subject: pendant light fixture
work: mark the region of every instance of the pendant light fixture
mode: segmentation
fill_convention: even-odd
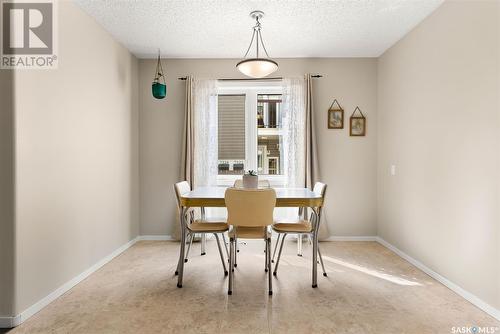
[[[253,28],[252,38],[249,46],[243,58],[236,66],[240,72],[247,76],[254,78],[260,78],[265,77],[274,72],[278,69],[278,63],[270,59],[264,44],[262,37],[260,20],[265,14],[261,11],[254,11],[250,13],[251,17],[256,20],[256,24]],[[255,58],[246,58],[252,47],[255,39],[256,54]],[[259,56],[260,45],[265,52],[266,58],[263,58]]]

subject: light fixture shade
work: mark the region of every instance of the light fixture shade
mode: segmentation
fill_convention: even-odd
[[[278,69],[278,64],[274,61],[270,59],[264,58],[251,58],[249,59],[245,59],[239,62],[236,66],[240,72],[247,76],[254,78],[262,78],[267,76],[274,72]]]

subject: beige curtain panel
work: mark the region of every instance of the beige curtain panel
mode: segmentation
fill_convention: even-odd
[[[305,77],[306,84],[305,99],[306,122],[305,126],[305,188],[313,189],[315,182],[321,181],[319,171],[319,165],[316,141],[316,128],[314,122],[313,90],[313,79],[311,74],[306,74]],[[326,240],[330,235],[327,223],[326,210],[324,210],[319,232],[319,240]]]
[[[193,80],[193,76],[187,76],[185,83],[185,109],[184,126],[182,146],[181,169],[181,179],[187,181],[192,186],[194,179],[194,167],[193,163],[194,147],[194,115]],[[172,236],[175,240],[180,240],[180,225],[179,216],[177,213],[174,229]]]

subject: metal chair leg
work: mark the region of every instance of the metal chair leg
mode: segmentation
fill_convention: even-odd
[[[235,252],[234,249],[234,238],[230,238],[230,248],[229,267],[232,269],[229,271],[228,290],[228,295],[232,295],[233,285],[233,281],[234,271],[233,267],[234,257]]]
[[[226,276],[228,275],[228,271],[227,271],[225,262],[222,249],[220,242],[220,241],[219,237],[217,233],[214,233],[214,235],[216,239],[219,252],[223,267],[224,271],[224,275]]]
[[[317,268],[318,242],[317,234],[318,233],[314,232],[313,237],[313,245],[312,264],[312,287],[315,288],[317,287]]]
[[[285,239],[287,235],[288,234],[284,233],[283,236],[280,247],[278,255],[278,258],[275,265],[273,275],[275,275],[276,276],[279,263],[281,256],[282,251]]]
[[[303,253],[302,255],[302,234],[298,234],[297,239],[297,255],[301,257],[302,257]]]
[[[183,275],[184,265],[185,250],[186,238],[186,230],[184,229],[185,223],[185,216],[186,208],[183,207],[181,210],[180,215],[181,224],[182,228],[181,235],[181,243],[178,267],[178,281],[177,286],[178,288],[182,288]]]
[[[323,272],[323,276],[327,277],[327,275],[324,264],[320,250],[319,245],[318,246],[318,252]]]
[[[237,252],[239,252],[238,245],[238,241],[237,237],[234,237],[234,241],[235,245],[234,250],[234,259],[233,261],[234,267],[237,267]]]
[[[265,272],[268,272],[269,270],[268,256],[269,250],[267,239],[265,239],[265,252],[264,250],[265,254]]]
[[[276,251],[278,247],[279,241],[280,243],[281,233],[278,233],[278,238],[276,243],[275,246],[272,258],[272,261],[270,262],[274,263],[275,255],[276,255]]]
[[[184,262],[188,262],[188,258],[192,243],[195,236],[195,234],[193,233],[189,233],[188,237],[190,237],[189,243],[188,246],[185,257]]]
[[[272,269],[271,260],[270,250],[271,248],[271,238],[267,238],[266,243],[266,248],[268,251],[266,252],[266,256],[268,267],[268,283],[269,295],[271,295],[273,294],[272,283],[272,277],[271,273]]]
[[[226,252],[226,254],[228,258],[229,261],[229,252],[227,242],[225,235],[225,233],[222,233],[222,241],[223,241]]]
[[[201,237],[201,254],[202,256],[206,254],[205,247],[206,249],[206,235],[204,232]]]

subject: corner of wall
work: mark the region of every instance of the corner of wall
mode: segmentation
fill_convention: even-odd
[[[15,72],[12,70],[0,70],[0,117],[0,218],[0,317],[9,317],[14,315],[15,303],[15,195],[15,125],[14,94]]]

